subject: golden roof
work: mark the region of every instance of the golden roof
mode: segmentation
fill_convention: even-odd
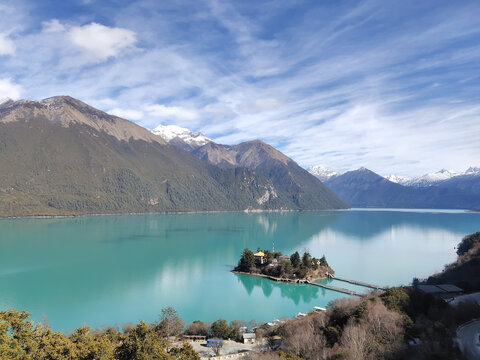
[[[261,251],[258,252],[254,254],[254,256],[258,256],[262,257],[266,255]]]

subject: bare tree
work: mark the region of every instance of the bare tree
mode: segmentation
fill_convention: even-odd
[[[221,350],[223,347],[223,340],[219,339],[213,339],[218,341],[213,342],[212,348],[216,356],[220,355]]]
[[[183,332],[185,326],[185,322],[178,315],[175,309],[171,307],[167,307],[162,309],[160,317],[160,323],[157,324],[156,329],[160,336],[165,337],[176,336]]]
[[[368,334],[365,328],[359,324],[355,323],[355,320],[350,320],[348,324],[344,328],[341,340],[341,344],[347,351],[349,355],[349,359],[354,360],[364,360],[368,358],[369,350],[369,345]]]
[[[319,325],[324,321],[324,314],[317,314],[301,319],[297,319],[288,321],[281,327],[280,332],[282,336],[282,348],[284,351],[292,353],[302,358],[310,360],[320,360],[325,358],[326,341]]]

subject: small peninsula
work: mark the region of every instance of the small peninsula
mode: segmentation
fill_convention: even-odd
[[[304,251],[302,257],[297,251],[290,256],[283,255],[281,252],[273,252],[266,250],[257,249],[256,253],[245,247],[237,266],[231,272],[264,277],[277,281],[296,282],[308,282],[333,276],[334,272],[329,265],[324,255],[319,259],[312,257],[308,251]]]

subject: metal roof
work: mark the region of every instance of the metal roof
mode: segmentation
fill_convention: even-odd
[[[463,289],[460,288],[454,285],[450,284],[441,284],[436,286],[443,290],[447,292],[463,292]]]
[[[441,294],[454,293],[463,292],[463,289],[451,284],[442,284],[438,285],[418,285],[417,288],[425,293],[432,294]]]

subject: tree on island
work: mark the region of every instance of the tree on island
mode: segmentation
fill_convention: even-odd
[[[273,253],[268,250],[264,250],[265,257],[264,255],[265,260],[265,264],[267,265],[271,263],[272,263],[272,262],[274,258],[274,253]]]
[[[300,265],[301,261],[300,256],[298,252],[298,251],[296,252],[290,256],[290,261],[293,268],[298,268]]]
[[[302,266],[307,269],[312,267],[312,258],[310,254],[306,249],[302,257]]]
[[[288,275],[292,274],[293,270],[294,269],[290,260],[285,260],[281,265],[281,274],[284,275]]]
[[[329,266],[325,256],[324,254],[320,260],[320,266],[324,266],[328,267]]]
[[[247,248],[245,248],[239,261],[237,268],[239,271],[246,272],[250,272],[252,268],[255,264],[255,258],[253,252]]]

